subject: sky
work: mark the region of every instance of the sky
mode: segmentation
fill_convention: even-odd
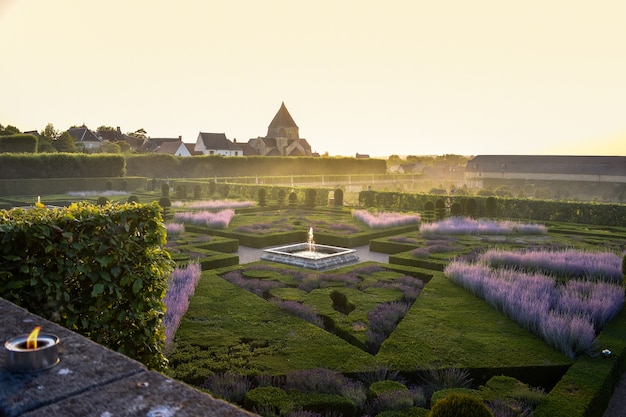
[[[241,143],[267,134],[267,128],[283,101],[313,151],[334,156],[444,155],[519,154],[626,156],[626,1],[620,0],[341,0],[176,0],[0,0],[0,124],[17,126],[21,131],[43,130],[49,122],[60,132],[76,125],[120,127],[125,134],[143,128],[150,137],[182,137],[184,142],[195,143],[199,132],[223,133]]]

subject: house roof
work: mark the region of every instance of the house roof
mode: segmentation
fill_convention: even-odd
[[[80,126],[82,127],[77,127],[68,129],[67,133],[74,138],[76,142],[102,142],[102,140],[97,136],[89,129],[85,126]]]
[[[479,155],[468,161],[465,172],[498,172],[521,173],[564,174],[593,175],[605,175],[626,176],[626,157],[618,156],[555,156],[533,155]]]
[[[285,105],[283,101],[281,106],[268,127],[269,128],[289,127],[293,127],[297,128],[298,127],[290,114]]]
[[[175,142],[171,141],[173,142],[165,142],[160,145],[154,152],[157,153],[162,153],[174,155],[178,150],[182,144],[182,142]]]
[[[205,148],[207,149],[226,150],[241,150],[241,145],[234,143],[227,139],[225,133],[212,133],[200,132],[199,135]]]
[[[143,143],[140,150],[146,152],[154,152],[165,143],[173,143],[180,144],[182,141],[180,137],[176,138],[147,138]]]

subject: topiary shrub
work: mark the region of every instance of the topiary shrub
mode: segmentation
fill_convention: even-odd
[[[487,216],[491,217],[495,217],[497,209],[497,205],[496,198],[492,196],[491,196],[486,199],[485,205],[486,211]]]
[[[248,410],[255,412],[258,410],[272,411],[276,415],[282,415],[281,411],[284,412],[292,408],[291,405],[291,401],[287,392],[279,388],[271,386],[264,387],[259,387],[251,390],[246,393],[243,402],[243,407]]]
[[[108,180],[107,180],[105,184],[105,188],[107,191],[111,191],[113,189],[113,185],[112,181]]]
[[[140,202],[138,197],[135,195],[130,195],[127,200],[127,203],[138,203]]]
[[[157,203],[161,206],[163,210],[162,215],[164,220],[170,220],[174,217],[171,213],[171,202],[169,198],[170,197],[161,197]]]
[[[100,206],[102,206],[106,205],[109,201],[107,197],[101,196],[99,197],[98,198],[96,204]]]
[[[466,201],[465,206],[465,210],[466,214],[472,218],[476,218],[477,216],[477,204],[476,199],[472,198],[470,198]]]
[[[293,208],[295,208],[297,204],[297,195],[295,191],[294,191],[289,194],[289,206]]]
[[[460,217],[463,213],[463,209],[461,203],[458,202],[454,202],[451,206],[451,215],[453,216]]]
[[[451,393],[436,403],[431,409],[429,417],[494,417],[491,412],[481,400],[471,395],[460,393]]]
[[[257,197],[258,199],[258,203],[260,207],[265,207],[267,204],[267,192],[264,188],[260,188],[258,191]]]
[[[339,207],[343,207],[344,201],[344,194],[342,189],[338,188],[334,191],[334,202],[335,206]]]
[[[193,187],[193,193],[194,199],[200,199],[201,197],[201,191],[202,189],[200,185],[198,184]]]
[[[277,195],[277,203],[279,207],[282,207],[284,205],[286,196],[286,191],[283,189],[279,189]]]
[[[169,185],[170,184],[164,183],[161,185],[161,189],[162,197],[169,197],[169,193],[170,189],[169,190]]]
[[[437,220],[441,220],[445,218],[446,210],[446,208],[445,203],[443,199],[440,198],[436,200],[435,205],[435,215]]]
[[[435,206],[433,202],[431,201],[427,201],[424,206],[424,215],[423,217],[425,221],[433,221],[435,218]]]
[[[317,191],[314,189],[307,189],[306,192],[305,202],[305,206],[310,209],[314,208],[316,204],[317,195]]]

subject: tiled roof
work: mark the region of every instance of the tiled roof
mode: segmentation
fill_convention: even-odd
[[[298,127],[290,114],[285,105],[283,101],[281,106],[273,119],[270,124],[268,128],[291,127]]]
[[[82,126],[83,127],[72,128],[68,129],[68,133],[74,138],[76,142],[101,142],[102,140],[86,127]]]
[[[236,144],[227,139],[225,133],[210,133],[200,132],[200,136],[204,145],[205,149],[228,150],[241,150],[240,144]]]

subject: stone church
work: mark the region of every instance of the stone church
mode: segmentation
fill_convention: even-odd
[[[283,102],[278,111],[269,125],[266,136],[250,139],[247,144],[243,147],[244,155],[275,156],[313,156],[310,145],[307,140],[299,137],[299,129]]]

